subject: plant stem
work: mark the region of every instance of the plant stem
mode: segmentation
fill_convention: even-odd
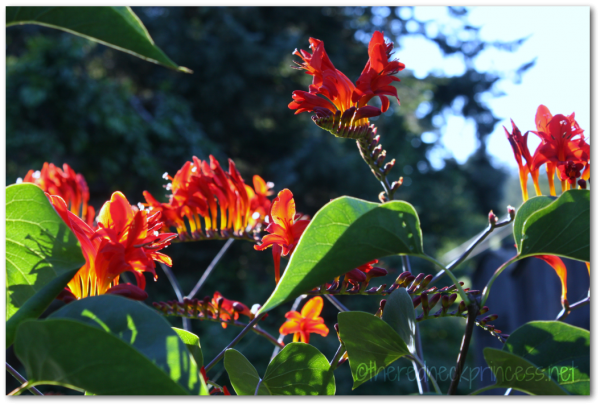
[[[417,382],[420,394],[423,394],[425,392],[429,392],[429,387],[427,382],[425,378],[421,379],[421,371],[417,362],[413,361],[413,367],[415,370],[417,377]],[[423,358],[422,346],[420,334],[420,330],[418,323],[415,326],[415,347],[416,355],[419,359]],[[402,258],[403,271],[412,273],[410,262],[408,256],[404,255]],[[423,371],[423,377],[425,377],[425,371]]]
[[[25,384],[25,387],[28,383],[28,381],[15,370],[10,364],[6,362],[6,368],[9,373],[17,380],[21,383],[21,387],[18,389],[21,389]],[[43,395],[37,388],[33,387],[28,387],[29,391],[34,395],[36,395],[43,396]]]
[[[483,241],[496,229],[507,225],[513,222],[512,217],[502,222],[497,223],[493,226],[490,224],[478,238],[456,259],[445,268],[451,271],[468,258],[472,251]],[[445,271],[441,270],[434,276],[430,283],[432,285],[443,276]]]
[[[476,318],[479,312],[480,307],[479,304],[474,298],[469,301],[471,301],[467,308],[468,312],[467,320],[465,330],[465,334],[462,341],[456,365],[455,372],[452,376],[452,380],[448,391],[448,395],[455,395],[462,373],[465,364],[469,346],[475,324]]]
[[[234,241],[236,239],[230,238],[232,239],[228,239],[221,249],[213,259],[207,268],[204,272],[200,279],[192,290],[186,297],[186,298],[190,299],[194,297],[198,292],[208,277],[219,262],[222,257]]]
[[[330,366],[329,371],[333,371],[334,370],[339,366],[339,362],[345,351],[344,347],[341,343],[330,363]]]
[[[427,375],[431,380],[434,387],[434,389],[437,393],[441,395],[441,391],[437,383],[437,382],[432,376],[429,371],[426,367],[421,361],[421,360],[414,356],[408,354],[407,358],[414,362],[418,363],[420,367],[424,369]]]
[[[259,378],[259,381],[256,387],[254,395],[257,396],[259,391],[259,389],[262,383],[262,378]]]
[[[225,354],[226,350],[227,350],[233,347],[252,329],[253,329],[255,324],[262,318],[263,314],[259,314],[248,324],[244,328],[236,338],[231,342],[205,367],[205,371],[207,372],[223,358]]]
[[[331,295],[325,295],[326,298],[341,312],[347,312],[350,310],[342,304],[337,298]]]
[[[571,311],[578,308],[589,305],[590,303],[590,297],[587,297],[577,302],[569,307],[569,311],[561,311],[558,315],[556,319],[557,321],[561,321],[567,318]]]
[[[183,298],[180,286],[176,278],[169,267],[163,263],[160,263],[161,268],[167,277],[179,301],[183,301]],[[183,329],[190,332],[190,324],[188,318],[182,318]]]

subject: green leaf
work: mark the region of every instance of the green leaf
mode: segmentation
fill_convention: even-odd
[[[272,395],[334,395],[336,386],[333,372],[329,371],[330,366],[326,357],[317,349],[309,344],[301,343],[288,343],[270,363],[265,374],[262,384],[266,385]]]
[[[6,190],[6,317],[7,321],[31,298],[57,277],[62,276],[80,268],[85,264],[80,245],[75,236],[57,213],[41,189],[36,185],[26,183],[8,186]],[[58,292],[49,300],[47,294],[43,297],[35,297],[41,301],[31,306],[28,317],[38,317],[70,280],[69,278],[61,288],[61,283],[54,285]],[[48,293],[54,293],[53,289]]]
[[[200,340],[198,336],[192,333],[185,330],[174,327],[172,328],[179,336],[186,346],[190,353],[194,358],[199,369],[203,366],[203,354],[201,348]]]
[[[258,384],[260,382],[260,378],[255,368],[246,358],[242,353],[234,349],[229,349],[225,352],[224,361],[224,366],[228,374],[230,382],[237,395],[254,395]],[[265,384],[261,384],[258,394],[261,395],[271,395]]]
[[[341,339],[347,351],[354,382],[353,389],[374,377],[386,367],[398,359],[410,353],[405,343],[395,330],[384,321],[374,315],[364,312],[342,312],[338,314],[338,321]]]
[[[390,325],[399,335],[406,344],[411,353],[415,353],[415,344],[416,322],[414,306],[412,299],[405,288],[398,288],[389,295],[381,318]]]
[[[505,351],[488,347],[483,350],[485,360],[490,368],[494,373],[496,380],[495,388],[512,388],[533,395],[565,395],[567,394],[554,380],[544,373],[534,364],[520,357]]]
[[[528,323],[519,328],[511,334],[503,349],[527,360],[539,367],[552,376],[564,389],[573,394],[590,395],[590,331],[557,321],[537,321]]]
[[[590,262],[590,190],[568,190],[546,207],[536,211],[528,217],[523,226],[522,246],[518,256],[522,257],[533,256],[542,254],[560,256],[577,260]]]
[[[537,196],[529,199],[520,206],[516,214],[513,224],[513,233],[515,242],[517,246],[517,250],[521,250],[522,240],[522,236],[523,226],[528,217],[534,213],[534,212],[546,207],[556,199],[556,197],[544,196]]]
[[[29,381],[76,387],[98,395],[170,395],[199,394],[202,385],[196,363],[183,342],[163,317],[140,302],[113,295],[102,295],[72,302],[54,313],[44,321],[24,321],[16,331],[15,352],[25,367]]]
[[[303,234],[290,260],[283,276],[272,295],[261,309],[261,314],[363,264],[380,257],[399,254],[423,256],[422,237],[419,221],[416,211],[410,204],[400,201],[393,201],[382,204],[369,202],[350,197],[341,197],[330,202],[317,212]]]
[[[6,23],[7,27],[26,24],[35,24],[57,29],[71,33],[133,55],[152,63],[160,64],[169,68],[184,72],[191,73],[189,69],[179,66],[166,56],[162,50],[156,46],[142,22],[133,12],[130,7],[6,7]]]
[[[6,348],[10,347],[14,341],[14,338],[18,325],[25,320],[30,319],[37,319],[77,273],[78,269],[74,269],[55,278],[48,283],[22,306],[6,323]]]

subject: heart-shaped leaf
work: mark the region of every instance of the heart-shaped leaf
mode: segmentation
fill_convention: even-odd
[[[418,216],[414,208],[406,202],[396,201],[379,204],[349,197],[341,197],[332,201],[319,210],[304,232],[289,262],[285,272],[275,290],[259,312],[265,312],[359,266],[377,258],[397,254],[423,256],[422,237]]]
[[[62,30],[131,54],[147,61],[188,73],[192,72],[188,69],[177,65],[165,55],[163,51],[157,47],[139,18],[133,12],[130,7],[115,7],[102,6],[98,7],[6,7],[6,23],[7,27],[26,24],[35,24]]]
[[[370,313],[353,311],[338,313],[338,321],[341,339],[347,351],[354,382],[353,389],[374,377],[396,360],[410,353],[404,341],[393,328],[384,321]]]
[[[41,382],[76,387],[97,395],[166,395],[199,394],[203,384],[195,361],[178,335],[158,313],[139,302],[112,295],[103,295],[72,302],[54,313],[44,321],[25,321],[17,329],[14,351],[25,366],[30,383]]]

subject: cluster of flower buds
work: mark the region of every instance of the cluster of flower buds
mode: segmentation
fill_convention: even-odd
[[[167,316],[176,316],[194,319],[220,321],[223,328],[227,328],[227,324],[235,324],[241,314],[246,316],[251,320],[255,318],[254,314],[247,306],[240,302],[227,299],[222,296],[219,292],[215,292],[212,298],[208,296],[201,300],[184,298],[183,302],[174,300],[165,302],[154,302],[153,306]]]
[[[165,187],[172,192],[167,203],[158,202],[149,192],[144,191],[146,203],[142,205],[161,212],[165,231],[174,226],[181,240],[193,240],[231,238],[255,239],[252,233],[258,232],[270,209],[271,202],[267,197],[272,194],[272,183],[266,183],[258,174],[253,177],[253,188],[245,184],[233,161],[229,159],[229,171],[225,172],[215,158],[211,155],[208,161],[203,161],[194,156],[193,162],[187,161],[174,177],[165,174],[165,178],[172,181]]]
[[[337,295],[352,294],[382,294],[385,289],[386,285],[371,288],[367,290],[369,283],[372,278],[382,277],[388,274],[387,270],[373,265],[378,263],[378,260],[374,260],[345,273],[341,282],[338,276],[332,283],[326,283],[310,293],[317,293]]]
[[[366,106],[361,108],[351,107],[343,112],[337,110],[335,113],[326,108],[320,107],[314,109],[315,115],[311,117],[316,125],[337,137],[344,138],[348,138],[358,140],[363,138],[374,131],[375,127],[367,122],[364,124],[362,118],[367,118],[380,115],[381,111],[378,108],[370,106]]]

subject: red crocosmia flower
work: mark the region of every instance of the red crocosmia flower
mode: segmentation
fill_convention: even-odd
[[[325,324],[323,319],[319,316],[323,307],[323,299],[318,296],[309,300],[303,307],[300,313],[296,311],[288,311],[285,316],[288,320],[280,328],[279,332],[283,335],[294,333],[293,341],[296,342],[300,341],[304,343],[309,343],[310,333],[315,333],[325,337],[329,334],[329,330]]]
[[[553,116],[545,105],[539,105],[536,116],[536,123],[537,131],[532,131],[543,140],[534,153],[532,167],[535,169],[539,168],[542,164],[546,164],[551,196],[556,194],[554,187],[554,172],[560,162],[572,161],[576,163],[588,164],[590,157],[590,148],[583,136],[583,130],[575,120],[575,113],[568,116],[560,114]],[[566,180],[562,180],[562,187],[564,192],[566,188]]]
[[[167,246],[178,235],[158,232],[162,225],[159,212],[151,214],[130,205],[121,192],[114,192],[110,200],[104,204],[98,216],[98,225],[95,230],[67,209],[65,201],[59,196],[47,195],[60,216],[74,233],[81,245],[86,263],[68,284],[68,291],[77,299],[109,293],[121,295],[134,299],[144,299],[148,296],[144,291],[145,279],[142,273],[149,272],[156,277],[154,260],[171,266],[171,259],[166,255],[157,251]],[[128,284],[119,284],[119,275],[126,271],[134,272],[138,286]]]
[[[379,115],[387,110],[390,104],[387,96],[395,97],[399,102],[396,88],[390,85],[394,81],[400,81],[393,75],[404,69],[405,65],[397,61],[388,61],[393,47],[392,43],[386,44],[382,32],[376,31],[369,44],[369,59],[356,85],[345,75],[334,67],[326,52],[322,41],[314,38],[309,39],[312,54],[303,50],[295,50],[294,54],[302,59],[303,63],[295,62],[299,69],[306,70],[306,74],[313,75],[313,81],[309,88],[309,92],[297,90],[292,93],[293,101],[287,106],[291,109],[296,110],[296,114],[304,112],[316,112],[318,118],[335,116],[336,124],[342,123],[357,127],[369,124],[368,118]],[[382,109],[365,104],[375,96],[379,96],[382,103]]]
[[[66,202],[67,206],[70,211],[84,220],[88,225],[92,226],[94,221],[95,211],[93,207],[88,205],[89,197],[89,190],[87,184],[83,175],[75,173],[73,169],[68,164],[64,163],[62,170],[58,167],[51,163],[45,162],[41,171],[29,170],[22,182],[37,184],[44,192],[53,195],[59,196]]]
[[[293,252],[302,234],[310,221],[301,218],[301,214],[296,214],[295,204],[292,193],[288,188],[278,192],[278,196],[273,200],[270,212],[270,222],[266,230],[270,234],[263,237],[261,244],[253,246],[257,250],[264,250],[272,246],[272,250],[275,268],[275,280],[277,284],[280,279],[280,256],[286,256]]]
[[[559,179],[562,181],[568,181],[572,187],[576,187],[577,180],[581,175],[581,171],[584,167],[584,164],[580,163],[574,163],[572,160],[567,162],[560,162],[557,166],[558,171],[559,175]]]
[[[382,32],[375,31],[369,44],[368,50],[369,60],[356,83],[352,98],[354,102],[358,102],[357,108],[363,107],[373,96],[379,96],[382,104],[381,112],[384,112],[388,110],[390,104],[389,99],[385,96],[393,96],[400,104],[396,88],[390,85],[394,81],[400,81],[398,77],[392,76],[405,68],[405,65],[397,60],[389,61],[393,48],[393,42],[386,43]]]
[[[539,168],[533,168],[533,159],[528,148],[527,141],[529,131],[522,135],[521,132],[511,119],[512,128],[512,132],[509,133],[507,129],[504,127],[505,132],[512,148],[516,160],[519,167],[519,174],[522,193],[524,201],[527,201],[528,197],[527,183],[529,174],[531,174],[536,192],[537,195],[541,195],[538,178],[539,178]],[[525,163],[522,162],[524,158]]]
[[[567,270],[565,265],[563,261],[559,257],[548,255],[540,255],[536,256],[533,256],[541,260],[542,260],[548,264],[553,268],[560,279],[562,288],[561,300],[563,307],[568,307],[569,304],[567,298]]]
[[[219,232],[221,238],[244,237],[263,221],[270,204],[268,199],[269,189],[264,181],[258,176],[254,180],[254,190],[246,184],[237,170],[233,161],[229,160],[229,169],[226,173],[214,157],[210,156],[208,161],[203,161],[194,156],[193,162],[187,161],[174,177],[166,176],[171,182],[166,188],[172,192],[168,203],[160,203],[149,192],[143,191],[147,206],[162,213],[163,225],[165,231],[172,227],[176,229],[181,239],[197,239],[217,237]]]
[[[240,314],[247,316],[252,320],[254,316],[248,307],[242,303],[237,301],[233,301],[225,298],[218,292],[215,292],[211,301],[211,304],[215,312],[213,315],[216,320],[218,314],[218,318],[224,321],[221,324],[224,329],[227,328],[227,321],[238,320]]]

